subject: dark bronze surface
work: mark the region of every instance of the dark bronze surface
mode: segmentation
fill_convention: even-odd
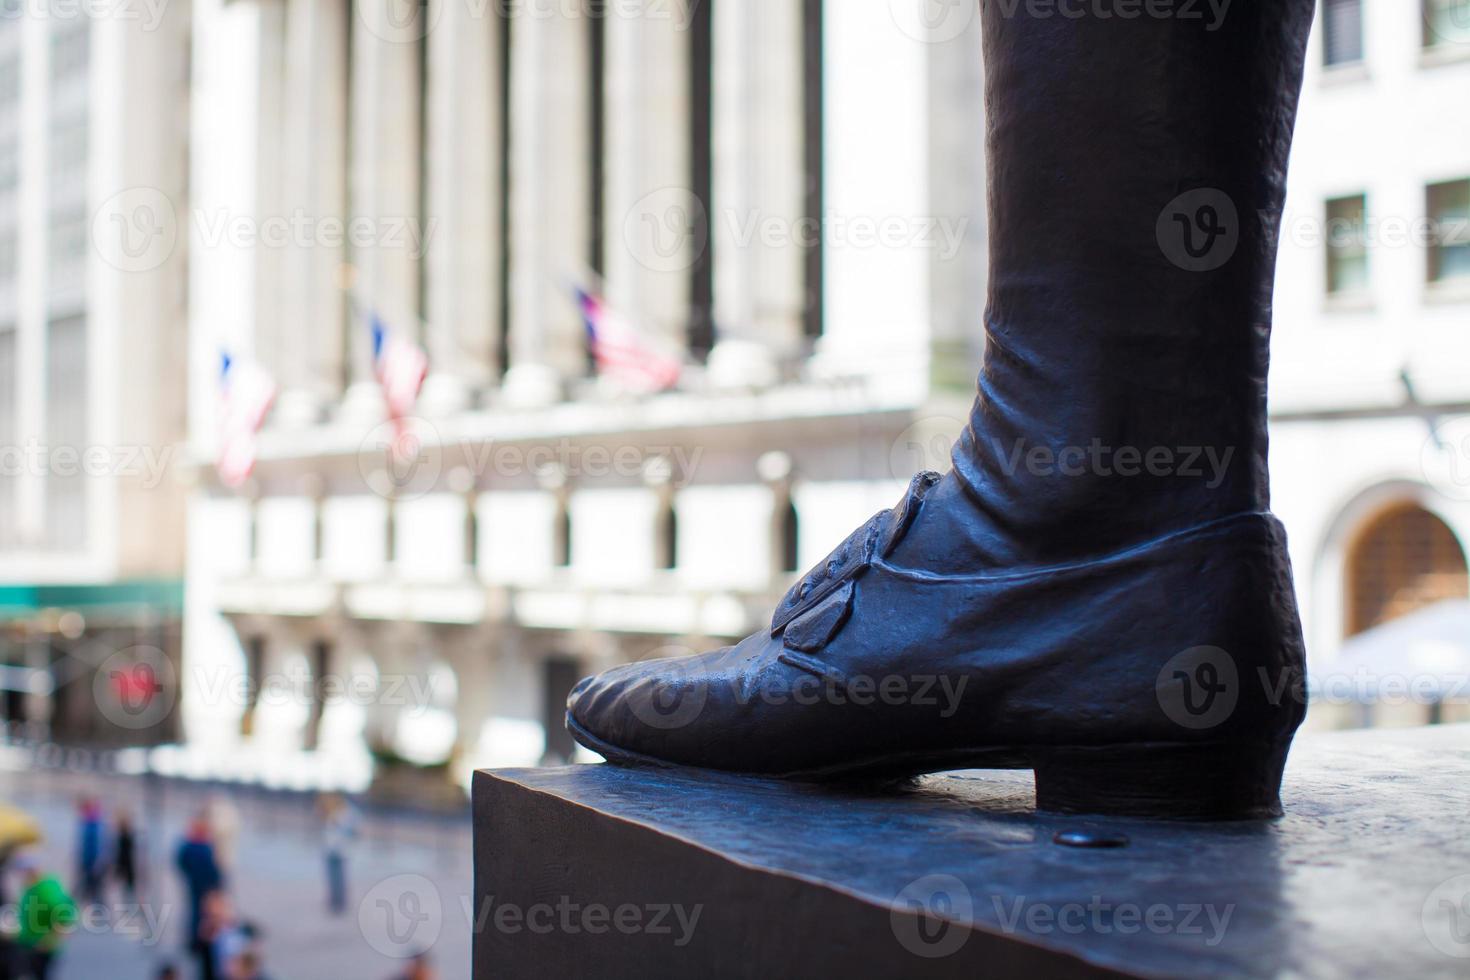
[[[508,934],[489,926],[476,937],[476,977],[537,975],[562,976],[709,976],[830,975],[845,969],[855,976],[1075,976],[1097,970],[1144,976],[1233,977],[1464,977],[1470,966],[1432,943],[1454,943],[1451,917],[1470,886],[1455,891],[1454,879],[1469,872],[1470,727],[1323,735],[1299,740],[1283,789],[1286,811],[1282,820],[1212,824],[1048,815],[1035,812],[1025,774],[968,772],[923,778],[900,789],[821,786],[693,771],[592,766],[478,773],[475,784],[477,897],[506,902],[700,903],[703,907],[689,944],[675,948],[670,935]],[[951,876],[962,884],[971,914],[956,915],[953,900],[943,916],[974,924],[954,953],[937,959],[918,956],[903,941],[953,942],[938,919],[921,933],[905,923],[910,900],[943,897],[926,876]],[[1028,928],[1035,909],[1059,912],[1084,906],[1084,929]],[[1177,929],[1133,928],[1120,909],[1168,908]],[[1059,832],[1127,838],[1127,846],[1082,850],[1053,842]],[[1095,924],[1085,907],[1098,901],[1114,908]]]

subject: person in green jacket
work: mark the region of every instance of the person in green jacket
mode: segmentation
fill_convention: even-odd
[[[55,876],[44,873],[31,855],[23,855],[13,862],[26,884],[17,904],[17,932],[14,940],[22,961],[17,964],[19,976],[39,980],[46,980],[56,954],[78,919],[77,907]]]

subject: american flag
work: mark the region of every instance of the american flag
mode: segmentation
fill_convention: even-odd
[[[227,487],[238,488],[244,484],[253,470],[257,453],[257,435],[275,400],[277,387],[270,375],[256,363],[234,359],[228,352],[221,352],[220,395],[220,438],[216,466],[221,480]]]
[[[589,346],[600,375],[636,392],[651,393],[669,389],[680,379],[683,367],[678,359],[652,346],[639,332],[613,311],[601,297],[582,289],[576,289],[577,299],[587,330]]]
[[[370,326],[372,334],[374,371],[383,393],[389,419],[401,430],[404,418],[412,411],[428,371],[427,355],[415,344],[389,329],[377,314],[370,315]]]

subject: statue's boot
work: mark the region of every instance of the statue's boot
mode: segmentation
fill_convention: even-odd
[[[1266,382],[1275,245],[1313,0],[1235,0],[1218,21],[1207,4],[1140,7],[1132,19],[1061,4],[1034,18],[1023,1],[983,3],[989,137],[991,259],[986,351],[977,400],[946,475],[920,474],[895,509],[877,514],[791,589],[766,628],[733,646],[690,658],[623,665],[581,683],[569,698],[568,726],[579,741],[617,763],[664,763],[779,776],[899,776],[955,768],[1035,768],[1038,805],[1047,809],[1224,818],[1278,813],[1282,764],[1302,714],[1303,647],[1283,529],[1268,509]]]

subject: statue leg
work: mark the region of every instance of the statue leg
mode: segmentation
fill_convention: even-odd
[[[983,2],[992,257],[979,394],[947,475],[921,474],[895,509],[877,514],[790,591],[767,628],[733,647],[689,659],[622,666],[578,686],[568,706],[575,737],[616,762],[663,762],[786,776],[904,775],[963,766],[1034,768],[1043,807],[1222,818],[1275,812],[1285,751],[1302,717],[1302,641],[1282,527],[1269,513],[1265,399],[1276,239],[1313,0],[1237,0],[1219,13],[1208,5],[1139,6],[1134,17],[1062,2],[1034,17],[1024,0]]]

